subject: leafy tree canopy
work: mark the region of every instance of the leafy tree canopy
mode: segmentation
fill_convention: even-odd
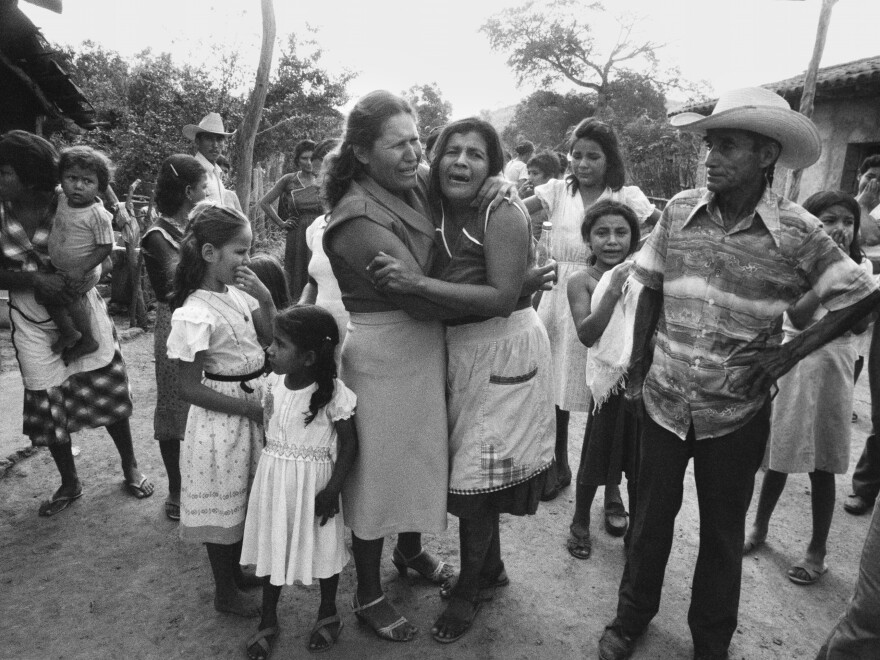
[[[71,75],[93,104],[102,127],[82,135],[62,134],[52,137],[61,146],[76,142],[88,143],[107,152],[115,164],[117,187],[125,189],[135,178],[153,182],[160,163],[171,153],[192,153],[193,147],[181,134],[182,125],[198,122],[207,112],[220,112],[228,130],[239,125],[243,117],[246,93],[252,82],[243,80],[243,67],[236,52],[218,52],[213,66],[209,67],[176,64],[168,53],[155,53],[148,49],[128,59],[93,42],[85,42],[78,47],[63,49]],[[254,162],[259,161],[278,151],[291,151],[296,141],[305,137],[322,139],[338,133],[343,118],[336,108],[348,101],[347,84],[355,75],[347,71],[340,74],[329,73],[321,66],[321,53],[312,40],[301,41],[291,33],[281,53],[277,69],[272,77],[254,153]]]
[[[639,20],[633,17],[617,17],[618,36],[610,48],[604,49],[597,42],[593,28],[597,21],[604,18],[605,7],[599,2],[586,3],[582,0],[550,0],[543,2],[529,1],[522,5],[506,9],[491,18],[480,28],[486,34],[493,49],[508,54],[508,64],[515,73],[520,84],[529,81],[548,87],[563,80],[596,93],[599,115],[604,113],[610,84],[618,72],[634,65],[641,65],[650,70],[656,65],[656,52],[662,45],[633,38],[633,31]]]
[[[449,120],[452,110],[451,103],[443,99],[441,91],[435,81],[429,84],[414,85],[401,94],[410,102],[417,114],[420,137],[424,140],[431,129],[445,125]]]

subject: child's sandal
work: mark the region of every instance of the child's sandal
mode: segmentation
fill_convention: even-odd
[[[280,633],[280,627],[277,625],[259,630],[246,641],[246,652],[249,660],[266,660],[271,653],[273,644]]]
[[[338,614],[336,614],[317,621],[311,630],[307,647],[310,652],[317,653],[326,651],[333,647],[340,635],[343,627],[343,624]],[[324,641],[324,646],[312,647],[312,641],[317,633]],[[329,627],[338,624],[338,627],[334,630]]]

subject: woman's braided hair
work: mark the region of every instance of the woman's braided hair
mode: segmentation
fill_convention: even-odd
[[[309,369],[309,374],[316,382],[317,388],[310,398],[309,411],[305,414],[305,425],[311,424],[319,411],[330,402],[334,392],[334,381],[337,376],[337,368],[335,358],[335,350],[339,342],[339,331],[333,316],[325,309],[316,305],[297,304],[286,309],[277,315],[274,322],[276,331],[286,337],[302,351],[312,351],[316,357]]]

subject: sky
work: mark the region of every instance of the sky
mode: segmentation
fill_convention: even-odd
[[[306,3],[275,0],[278,37],[294,32],[304,33],[306,24],[316,29],[323,52],[322,66],[331,71],[352,70],[360,73],[348,86],[354,98],[380,87],[399,93],[414,85],[436,82],[444,98],[452,103],[454,118],[515,104],[538,88],[533,83],[518,87],[502,53],[493,52],[479,28],[489,17],[514,4],[517,0],[444,0],[438,4],[419,0],[319,0]],[[678,67],[685,79],[708,82],[708,93],[771,82],[804,72],[812,54],[821,0],[613,0],[605,4],[610,16],[626,12],[640,17],[638,37],[663,44],[657,53],[662,68]],[[217,43],[238,49],[255,70],[261,39],[260,0],[152,0],[145,4],[132,0],[65,0],[62,16],[21,1],[20,7],[52,42],[74,46],[89,39],[124,55],[133,55],[149,47],[155,52],[169,52],[180,62],[204,63]],[[878,55],[877,27],[880,7],[875,0],[840,0],[833,10],[822,66]],[[614,37],[613,23],[595,30],[599,39]]]

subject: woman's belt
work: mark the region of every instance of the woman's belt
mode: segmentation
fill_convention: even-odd
[[[254,389],[248,386],[246,383],[267,373],[267,364],[264,364],[261,368],[251,373],[243,375],[221,375],[204,372],[204,377],[209,380],[224,382],[239,382],[241,389],[247,393],[253,393]]]

